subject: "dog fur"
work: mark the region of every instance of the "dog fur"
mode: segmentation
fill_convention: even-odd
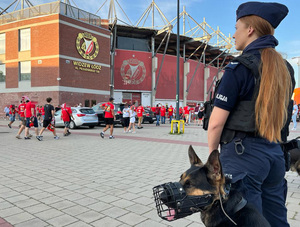
[[[300,174],[300,149],[297,148],[297,149],[290,150],[291,164],[291,169],[292,171],[296,171],[298,174],[299,176]]]
[[[188,153],[191,165],[191,168],[182,174],[180,178],[180,182],[187,194],[188,195],[203,195],[212,193],[215,195],[214,202],[206,207],[204,209],[201,213],[201,218],[205,226],[216,227],[229,227],[233,226],[246,227],[265,227],[270,226],[268,222],[254,207],[249,204],[247,204],[241,209],[234,213],[235,206],[240,202],[242,198],[241,194],[233,189],[232,188],[227,196],[224,190],[225,182],[225,178],[222,171],[222,167],[219,158],[219,152],[216,150],[211,153],[206,164],[203,164],[199,157],[195,153],[194,149],[190,145]],[[226,217],[222,209],[221,204],[227,214],[237,225],[236,225]]]

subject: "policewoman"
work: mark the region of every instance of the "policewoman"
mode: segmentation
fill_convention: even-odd
[[[292,91],[295,85],[293,69],[274,48],[279,44],[274,35],[274,30],[288,14],[288,8],[284,5],[276,3],[248,2],[239,6],[236,12],[236,30],[234,36],[236,49],[244,52],[241,56],[250,56],[251,67],[234,60],[226,68],[221,81],[216,91],[214,106],[209,122],[208,131],[208,139],[209,151],[211,152],[221,144],[220,158],[224,173],[232,175],[233,187],[242,192],[246,200],[257,208],[262,213],[272,226],[290,226],[287,222],[287,210],[285,205],[287,190],[287,184],[285,178],[285,164],[284,155],[279,143],[287,139],[287,119],[289,114],[288,107],[291,99]]]

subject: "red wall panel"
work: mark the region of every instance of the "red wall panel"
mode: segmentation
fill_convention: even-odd
[[[187,100],[199,100],[197,101],[203,100],[204,94],[204,64],[202,63],[199,64],[197,69],[198,61],[191,60],[187,61],[190,63],[190,72],[187,76],[187,89],[195,72],[196,68],[197,68],[196,74],[195,75],[193,79],[188,93]]]
[[[152,84],[151,76],[152,60],[151,53],[147,52],[134,51],[122,50],[117,50],[115,58],[115,84],[114,82],[115,89],[130,90],[144,90],[151,91],[151,82]]]

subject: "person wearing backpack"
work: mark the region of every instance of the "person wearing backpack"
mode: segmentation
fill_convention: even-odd
[[[253,64],[246,64],[233,60],[225,69],[224,74],[216,92],[214,106],[208,123],[208,139],[209,153],[221,146],[220,158],[224,174],[232,174],[232,187],[241,192],[248,203],[254,205],[257,210],[263,214],[272,227],[284,227],[289,226],[287,219],[287,210],[285,205],[287,190],[287,183],[285,179],[285,162],[284,155],[279,142],[287,140],[288,129],[287,125],[290,121],[291,114],[290,101],[295,83],[293,69],[274,48],[278,45],[277,39],[273,36],[275,29],[288,14],[288,8],[284,5],[277,3],[247,2],[240,5],[236,12],[236,30],[234,36],[236,49],[242,51],[241,60],[247,55]]]

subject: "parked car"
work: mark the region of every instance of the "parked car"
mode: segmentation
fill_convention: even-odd
[[[114,111],[116,119],[114,122],[114,125],[118,125],[118,124],[123,126],[123,116],[122,112],[124,107],[124,104],[122,103],[114,103],[115,108]],[[96,114],[97,114],[98,118],[98,125],[105,124],[104,117],[104,111],[101,107],[101,105],[104,103],[99,103],[92,107]]]
[[[71,107],[72,113],[74,120],[71,120],[70,123],[70,128],[73,129],[74,129],[81,126],[87,126],[90,128],[94,128],[97,124],[98,126],[98,119],[97,115],[93,109],[88,107]],[[55,113],[55,127],[64,127],[64,123],[62,119],[61,118],[61,109],[56,112]]]
[[[156,117],[154,113],[149,109],[145,108],[144,110],[146,111],[143,113],[143,119],[142,123],[150,122],[149,123],[151,124],[156,121]]]

